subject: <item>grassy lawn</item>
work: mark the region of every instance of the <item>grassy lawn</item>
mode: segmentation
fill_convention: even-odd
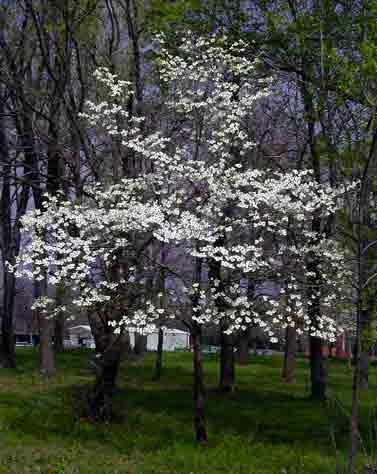
[[[0,370],[0,474],[126,474],[305,474],[336,473],[336,451],[339,461],[344,459],[348,441],[348,415],[351,397],[351,373],[345,362],[331,362],[330,379],[330,396],[328,404],[316,404],[308,400],[308,369],[306,360],[299,360],[299,376],[296,384],[289,386],[281,382],[281,357],[253,357],[248,367],[237,367],[238,394],[232,398],[210,393],[207,403],[208,425],[210,440],[208,448],[199,448],[195,445],[193,429],[192,372],[190,354],[166,354],[162,380],[158,383],[152,381],[154,355],[149,353],[143,361],[124,363],[116,402],[120,420],[114,424],[93,425],[79,414],[72,396],[74,387],[91,383],[94,378],[89,363],[90,353],[85,351],[71,351],[60,356],[58,362],[59,370],[57,376],[47,384],[39,375],[37,369],[37,354],[31,349],[18,349],[18,370]],[[376,403],[377,369],[373,368],[371,388],[363,397],[363,444],[368,455],[376,449],[370,426],[377,423],[370,421]],[[205,360],[206,378],[209,386],[216,386],[218,365],[216,359],[209,357]]]

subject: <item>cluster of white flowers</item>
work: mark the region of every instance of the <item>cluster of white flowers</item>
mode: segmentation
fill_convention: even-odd
[[[313,232],[310,225],[313,215],[327,216],[337,211],[344,189],[334,189],[316,182],[310,171],[277,171],[249,169],[248,158],[255,147],[248,131],[248,121],[258,102],[268,95],[268,81],[256,78],[256,61],[247,60],[242,42],[226,48],[226,39],[214,36],[206,39],[185,38],[176,55],[171,54],[160,36],[160,75],[168,93],[165,103],[169,116],[181,124],[172,131],[166,125],[147,134],[138,127],[142,118],[130,119],[120,103],[130,92],[130,85],[103,68],[96,71],[96,78],[106,87],[113,102],[89,103],[86,117],[91,125],[100,124],[111,137],[115,135],[139,158],[153,164],[135,178],[126,178],[114,185],[93,185],[87,189],[88,198],[82,203],[76,204],[54,197],[47,198],[43,212],[30,211],[22,221],[31,240],[15,264],[16,274],[38,279],[47,277],[50,284],[67,283],[73,290],[73,305],[86,308],[109,305],[139,280],[129,268],[115,278],[111,269],[121,254],[137,242],[137,235],[148,233],[154,238],[195,259],[217,262],[228,276],[224,281],[208,279],[204,285],[194,284],[188,295],[194,301],[193,318],[201,324],[226,322],[227,332],[245,330],[248,325],[259,325],[273,341],[278,330],[289,325],[297,327],[298,331],[333,339],[336,331],[335,317],[319,310],[314,325],[306,310],[312,302],[304,300],[309,282],[297,276],[297,268],[302,274],[308,255],[315,255],[323,268],[321,295],[325,305],[331,305],[338,283],[333,271],[343,257],[326,238]],[[133,309],[125,307],[122,316],[111,323],[119,333],[122,326],[146,333],[153,330],[157,318],[167,316],[148,299]],[[275,281],[283,286],[280,296],[250,298],[241,283],[242,279]],[[125,128],[119,127],[119,117],[126,119]],[[295,262],[285,269],[284,260]]]

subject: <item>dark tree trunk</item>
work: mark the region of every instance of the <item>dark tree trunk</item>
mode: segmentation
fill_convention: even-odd
[[[137,333],[135,333],[135,343],[133,353],[137,356],[141,356],[146,352],[147,342],[147,336]]]
[[[195,323],[194,323],[191,335],[192,336],[193,354],[194,382],[195,419],[196,440],[201,445],[206,445],[208,441],[205,418],[205,390],[203,376],[203,370],[201,348],[201,334],[200,327]]]
[[[234,393],[236,389],[235,378],[235,368],[234,345],[234,339],[233,335],[229,335],[225,334],[222,328],[221,333],[220,369],[220,391],[227,393]]]
[[[116,345],[109,347],[96,359],[96,379],[94,388],[89,401],[91,415],[94,420],[99,421],[107,421],[112,419],[113,415],[113,400],[116,388],[116,382],[120,364],[121,356],[120,348]]]
[[[40,368],[41,374],[47,377],[52,377],[55,373],[55,357],[54,353],[52,336],[53,332],[53,321],[47,318],[47,316],[41,312],[38,313],[39,326],[40,340],[39,344],[40,350]],[[35,297],[37,298],[47,294],[47,287],[46,280],[40,281],[42,282],[35,281]]]
[[[284,358],[283,373],[283,377],[287,383],[293,383],[295,380],[296,358],[297,345],[296,336],[296,328],[288,326],[286,329],[286,336]]]
[[[356,460],[359,444],[359,413],[360,393],[359,368],[359,364],[357,363],[354,371],[352,397],[351,423],[350,434],[349,467],[348,465],[349,474],[353,474],[355,471],[355,466]]]
[[[336,356],[337,358],[341,358],[343,355],[345,351],[344,348],[344,334],[341,334],[337,336],[336,341]]]
[[[323,344],[321,339],[317,337],[310,336],[309,340],[310,350],[310,363],[311,385],[311,398],[315,400],[326,400],[327,373],[322,352],[323,350]]]
[[[247,365],[249,361],[249,330],[247,329],[247,330],[242,332],[239,337],[238,344],[238,363],[241,365]]]
[[[163,351],[163,338],[164,334],[163,333],[163,329],[160,327],[158,331],[158,343],[156,357],[155,371],[154,378],[156,381],[160,380],[162,371]]]
[[[59,315],[55,318],[54,323],[54,349],[56,353],[61,353],[64,349],[64,339],[65,323],[65,319],[63,315]]]
[[[314,173],[314,177],[317,183],[321,183],[321,164],[320,147],[318,141],[318,136],[315,132],[317,118],[315,105],[313,96],[306,83],[302,82],[301,89],[303,99],[308,136],[308,140],[311,156],[311,162]],[[311,399],[322,400],[326,398],[326,388],[327,376],[324,364],[322,349],[322,341],[319,337],[309,336],[310,358],[311,382]],[[313,302],[309,310],[309,315],[312,327],[317,329],[321,308],[321,296],[320,292],[321,284],[321,273],[318,259],[314,254],[309,256],[307,264],[307,270],[315,275],[308,278],[309,287],[308,290],[308,299]],[[322,231],[322,221],[320,213],[316,212],[313,217],[311,225],[313,231],[319,236]],[[332,219],[330,218],[327,222],[325,230],[325,235],[329,238],[332,228]],[[306,59],[302,57],[304,67],[306,67]],[[317,237],[311,244],[318,244]]]
[[[65,319],[64,314],[58,314],[54,320],[54,349],[56,353],[61,353],[64,349],[64,343],[65,323]],[[56,290],[56,301],[57,305],[63,305],[64,301],[65,291],[64,285],[60,284]]]
[[[365,390],[368,389],[369,383],[369,376],[370,354],[372,342],[371,339],[371,323],[372,315],[371,306],[373,303],[368,299],[367,303],[368,307],[367,309],[361,310],[360,316],[361,342],[360,350],[359,371],[359,382],[361,390]]]
[[[310,397],[314,400],[326,400],[327,378],[327,374],[323,354],[323,342],[321,338],[311,335],[309,337],[310,365],[311,393]],[[308,300],[312,302],[308,310],[312,328],[317,330],[321,311],[321,295],[320,291],[321,285],[321,273],[319,269],[319,261],[315,255],[311,255],[308,260],[307,265],[307,270],[313,275],[308,278],[309,287],[308,288]],[[317,217],[313,219],[312,228],[315,232],[319,233],[320,227],[320,221]]]
[[[8,368],[16,368],[15,349],[15,342],[13,316],[15,292],[15,278],[14,274],[10,273],[5,269],[4,276],[4,290],[1,327],[0,361],[1,367]]]
[[[361,351],[359,365],[360,365],[359,370],[359,379],[360,389],[363,390],[367,390],[369,386],[369,374],[370,358],[370,354],[369,349],[365,349]]]
[[[3,292],[1,312],[0,364],[1,367],[12,368],[16,367],[15,350],[14,325],[13,318],[15,293],[16,291],[16,280],[14,274],[8,271],[6,264],[7,259],[13,263],[13,257],[18,254],[20,242],[19,217],[24,214],[26,209],[28,192],[28,187],[24,182],[21,194],[21,199],[17,208],[17,215],[18,217],[12,227],[12,207],[15,207],[12,201],[11,182],[11,177],[13,173],[11,158],[9,152],[7,136],[3,117],[5,117],[4,110],[5,99],[1,96],[0,101],[0,159],[2,166],[2,186],[0,198],[1,233],[0,233],[2,256],[2,280]]]
[[[353,353],[355,366],[354,370],[352,392],[352,402],[350,426],[350,444],[349,453],[348,474],[355,474],[357,456],[359,447],[360,436],[359,429],[359,416],[360,394],[361,387],[360,386],[360,366],[361,344],[361,316],[360,303],[358,306],[357,318],[356,339]]]
[[[40,315],[40,323],[39,321],[40,329],[40,369],[42,374],[47,377],[52,377],[55,373],[55,363],[53,343],[52,339],[53,325],[51,320],[47,319],[45,315]]]
[[[95,315],[89,315],[89,320],[96,346],[96,356],[95,360],[96,372],[96,379],[95,384],[89,398],[89,408],[92,419],[96,421],[109,421],[113,416],[113,400],[116,389],[116,382],[122,355],[126,350],[130,348],[130,342],[129,333],[125,332],[117,337],[106,323],[106,319],[103,320]]]
[[[235,368],[234,345],[234,336],[225,333],[227,326],[226,318],[220,323],[220,343],[221,347],[220,354],[220,373],[219,388],[221,392],[232,393],[236,390],[235,381]],[[224,283],[222,280],[221,269],[221,263],[211,258],[208,263],[209,268],[208,275],[209,278],[220,282],[218,290],[222,290]],[[223,309],[226,304],[221,297],[218,297],[216,303],[216,307]],[[225,241],[225,237],[223,236],[216,241],[216,246],[221,246]]]

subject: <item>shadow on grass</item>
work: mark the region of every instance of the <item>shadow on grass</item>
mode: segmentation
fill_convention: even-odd
[[[93,445],[125,454],[136,449],[146,454],[156,453],[168,446],[195,446],[193,427],[192,370],[190,354],[170,355],[166,357],[162,380],[157,383],[152,381],[154,358],[149,354],[143,362],[134,364],[124,363],[119,392],[115,399],[115,408],[124,422],[98,425],[88,422],[75,402],[74,392],[94,378],[89,369],[90,351],[72,351],[59,355],[58,366],[67,373],[64,379],[41,385],[40,390],[36,389],[37,378],[31,382],[32,390],[4,392],[0,394],[0,415],[7,432],[11,432],[15,435],[30,435],[42,441],[54,437],[67,443],[79,443],[84,446]],[[281,359],[257,358],[252,365],[237,371],[240,391],[233,397],[210,393],[207,398],[206,409],[211,448],[222,445],[226,439],[241,438],[245,444],[261,443],[267,446],[281,445],[298,446],[304,451],[316,452],[320,456],[332,456],[334,452],[330,431],[334,422],[338,446],[344,453],[348,436],[348,421],[342,412],[337,413],[332,405],[310,402],[305,395],[305,382],[307,375],[307,360],[298,360],[298,384],[284,385],[280,377]],[[210,358],[206,362],[206,376],[209,386],[216,386],[218,362]],[[19,355],[20,370],[23,374],[35,366],[34,354],[25,352]],[[341,372],[334,377],[341,392],[349,378],[344,369],[344,364],[340,363],[334,367]],[[365,421],[368,417],[368,408],[363,406],[362,415]],[[82,371],[89,375],[83,380]]]

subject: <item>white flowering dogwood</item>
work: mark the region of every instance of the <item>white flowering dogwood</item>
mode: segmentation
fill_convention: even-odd
[[[219,278],[188,284],[187,300],[197,302],[192,309],[193,319],[201,324],[227,322],[227,332],[234,332],[258,324],[273,341],[280,329],[290,325],[302,332],[333,340],[336,333],[336,317],[324,307],[332,307],[338,286],[334,269],[341,267],[342,255],[331,241],[312,231],[309,224],[314,214],[326,217],[336,212],[343,190],[316,183],[310,171],[280,171],[250,168],[250,160],[255,148],[249,129],[250,118],[260,102],[268,96],[269,79],[258,79],[258,61],[248,59],[245,46],[240,42],[229,46],[225,37],[193,38],[188,35],[173,56],[162,39],[158,39],[162,110],[159,126],[147,133],[140,125],[142,118],[129,117],[126,110],[120,105],[131,91],[129,85],[102,67],[95,76],[107,90],[109,99],[98,104],[89,103],[85,117],[91,126],[99,126],[146,165],[136,178],[127,177],[113,185],[96,184],[88,187],[84,201],[76,204],[54,197],[47,198],[43,212],[30,211],[23,220],[24,229],[31,240],[13,266],[18,275],[39,279],[46,277],[51,285],[65,284],[72,288],[72,304],[82,309],[110,305],[115,301],[123,302],[123,315],[111,323],[119,333],[121,326],[135,329],[145,333],[153,329],[155,322],[165,311],[145,295],[135,299],[135,286],[143,286],[140,275],[135,275],[129,262],[113,273],[114,262],[119,263],[126,253],[137,258],[138,236],[157,240],[194,259],[202,259],[205,267],[214,263],[220,267]],[[321,264],[323,307],[318,313],[314,326],[306,312],[311,303],[305,296],[308,283],[305,262],[309,254],[315,254]],[[244,281],[273,281],[281,293],[248,295]],[[52,303],[46,299],[36,304],[47,307]],[[119,127],[119,116],[124,118],[124,127]]]

